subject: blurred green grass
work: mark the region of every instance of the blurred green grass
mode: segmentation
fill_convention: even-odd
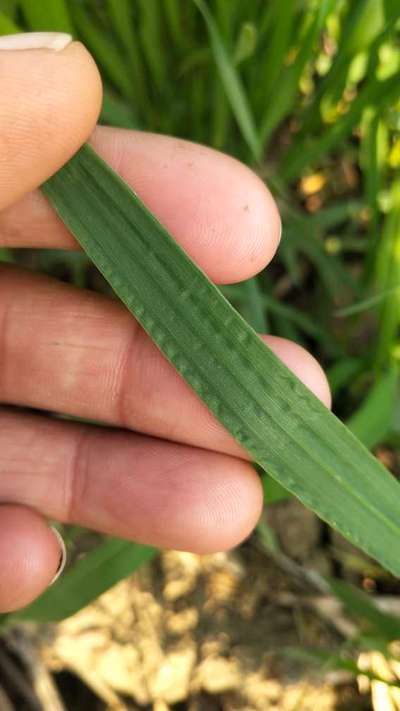
[[[73,0],[0,0],[0,34],[24,29],[69,31],[88,46],[100,67],[106,88],[101,121],[110,125],[161,132],[201,142],[234,155],[257,171],[275,195],[283,220],[283,236],[278,255],[267,271],[243,284],[224,287],[224,292],[256,328],[292,339],[311,350],[327,370],[334,397],[334,409],[369,447],[383,445],[397,449],[400,441],[400,405],[398,384],[400,301],[400,6],[397,0],[292,0],[282,3],[262,0]],[[89,266],[84,256],[44,250],[28,257],[37,268],[57,275],[61,273],[78,286],[92,286]],[[11,253],[2,251],[0,259],[13,259]]]

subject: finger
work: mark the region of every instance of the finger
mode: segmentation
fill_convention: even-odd
[[[296,343],[287,339],[269,335],[261,337],[287,367],[319,398],[327,408],[331,408],[332,402],[330,387],[326,375],[318,361],[307,351],[303,347]]]
[[[54,280],[10,267],[0,268],[0,324],[1,342],[0,401],[54,410],[133,429],[160,437],[236,454],[243,452],[168,362],[123,306],[101,295],[78,290],[66,284],[59,284]],[[323,371],[313,358],[297,345],[277,337],[265,337],[274,352],[329,406],[329,390]]]
[[[70,36],[54,33],[32,33],[0,38],[0,143],[1,149],[0,172],[0,209],[4,208],[41,183],[71,157],[92,131],[99,112],[101,100],[101,85],[97,69],[89,54],[80,43],[72,42]]]
[[[232,547],[248,535],[258,520],[262,504],[262,491],[258,477],[249,463],[228,456],[131,433],[77,425],[35,416],[0,410],[0,500],[14,501],[33,507],[48,516],[64,522],[73,523],[138,541],[164,547],[206,552],[221,550]]]
[[[51,583],[57,573],[63,556],[59,541],[54,532],[37,512],[22,506],[3,503],[0,507],[0,558],[1,562],[0,577],[0,612],[4,613],[26,606],[45,590]],[[12,476],[9,462],[8,476]]]
[[[200,145],[158,135],[104,128],[98,128],[93,140],[94,146],[134,189],[194,260],[217,282],[233,282],[254,275],[268,263],[276,251],[280,235],[280,219],[273,199],[261,180],[249,169],[232,158]],[[0,243],[4,246],[24,246],[76,248],[77,244],[41,194],[34,191],[0,215]]]

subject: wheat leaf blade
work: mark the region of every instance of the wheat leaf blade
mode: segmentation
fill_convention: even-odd
[[[351,433],[275,356],[159,223],[130,189],[88,146],[84,146],[73,159],[44,185],[44,191],[63,220],[122,300],[172,364],[224,426],[262,468],[322,518],[396,574],[400,574],[400,488],[397,482]]]
[[[95,600],[108,589],[136,571],[140,567],[151,560],[157,552],[155,548],[110,537],[104,541],[82,558],[78,559],[72,567],[65,572],[61,578],[29,606],[8,616],[8,621],[31,620],[38,622],[52,622],[61,620],[75,614],[81,609]]]

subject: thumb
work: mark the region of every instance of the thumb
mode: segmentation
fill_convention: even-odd
[[[0,209],[4,208],[41,183],[52,174],[75,153],[93,130],[101,106],[101,81],[95,63],[84,47],[66,34],[41,32],[4,36],[0,37]]]

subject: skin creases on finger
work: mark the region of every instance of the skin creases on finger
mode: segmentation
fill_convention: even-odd
[[[258,476],[249,463],[229,456],[119,430],[92,427],[4,409],[0,413],[0,500],[28,505],[55,520],[76,524],[122,537],[162,547],[182,549],[202,553],[227,549],[237,544],[250,533],[257,521],[262,507],[262,490]],[[13,472],[9,470],[9,461],[13,461]]]

